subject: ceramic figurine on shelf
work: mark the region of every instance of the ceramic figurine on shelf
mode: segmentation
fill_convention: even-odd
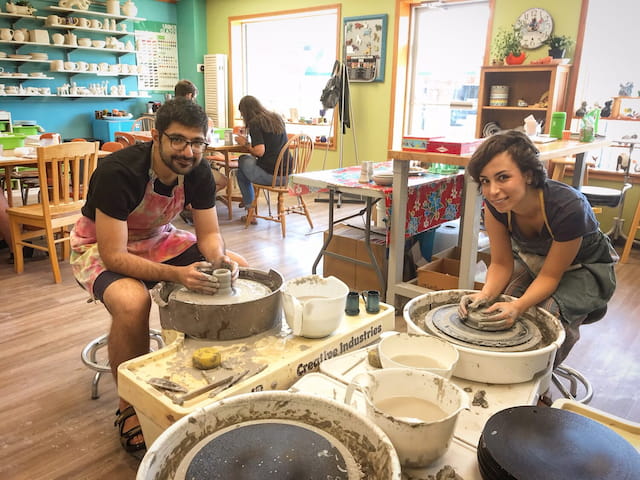
[[[127,0],[122,6],[122,11],[126,17],[133,17],[137,14],[138,10],[136,6],[131,0]]]
[[[88,10],[89,6],[92,2],[89,0],[59,0],[59,7],[71,9],[75,7],[79,10]]]
[[[611,114],[611,110],[612,100],[607,100],[609,101],[605,101],[605,105],[602,109],[599,115],[603,118],[609,117]]]
[[[581,103],[581,107],[575,112],[575,116],[581,118],[579,117],[583,117],[586,113],[587,107],[587,103],[588,102],[584,101]]]
[[[620,96],[630,96],[632,95],[634,83],[632,82],[628,82],[625,84],[620,84],[620,88],[619,93]]]

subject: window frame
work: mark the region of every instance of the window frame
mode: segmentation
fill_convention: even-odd
[[[242,122],[237,106],[242,94],[236,99],[236,93],[245,91],[246,80],[243,67],[245,59],[245,53],[243,48],[238,48],[238,44],[242,46],[243,24],[266,21],[270,18],[288,17],[301,17],[308,16],[314,12],[323,12],[335,9],[336,19],[336,29],[335,33],[336,43],[335,59],[340,59],[342,14],[340,4],[329,4],[315,7],[309,7],[297,9],[291,9],[239,16],[228,17],[229,45],[229,72],[230,76],[229,89],[229,110],[232,114],[229,119],[234,127]],[[316,142],[316,145],[331,150],[336,150],[336,141],[337,115],[332,114],[327,142]],[[286,125],[304,125],[300,123],[285,121]],[[322,92],[317,91],[318,101]],[[313,128],[314,124],[306,124]]]

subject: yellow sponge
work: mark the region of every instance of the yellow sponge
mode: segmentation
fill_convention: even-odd
[[[203,347],[196,350],[193,354],[192,358],[192,362],[194,367],[202,370],[206,370],[211,369],[217,367],[221,364],[221,355],[217,348],[213,347]]]

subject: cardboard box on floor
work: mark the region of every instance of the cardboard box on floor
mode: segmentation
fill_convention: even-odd
[[[417,285],[434,290],[442,290],[457,289],[458,285],[460,264],[460,247],[455,246],[432,255],[433,261],[419,268],[417,272]],[[477,261],[483,261],[488,268],[491,261],[491,257],[489,253],[483,252],[477,252]],[[483,287],[484,283],[480,282],[474,282],[474,289],[479,290]]]
[[[380,283],[373,267],[359,265],[325,255],[323,266],[323,276],[333,275],[343,281],[353,290],[375,290],[382,291],[383,287]],[[335,226],[333,239],[327,248],[328,251],[358,260],[369,262],[369,256],[364,242],[365,234],[364,230],[340,224]],[[385,279],[387,270],[386,249],[386,237],[371,232],[371,247]],[[324,232],[325,241],[328,234]]]

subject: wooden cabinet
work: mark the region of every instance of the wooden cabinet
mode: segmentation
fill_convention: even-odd
[[[565,111],[567,85],[571,65],[557,65],[534,65],[490,66],[482,67],[478,103],[478,109],[476,129],[476,136],[480,138],[486,136],[485,129],[492,130],[486,126],[492,122],[497,124],[500,129],[510,129],[523,126],[525,118],[530,115],[534,116],[539,123],[544,121],[543,132],[548,134],[552,113],[556,111]],[[507,106],[491,106],[491,87],[499,85],[507,86],[509,90]],[[528,106],[520,106],[519,101],[525,101]]]

